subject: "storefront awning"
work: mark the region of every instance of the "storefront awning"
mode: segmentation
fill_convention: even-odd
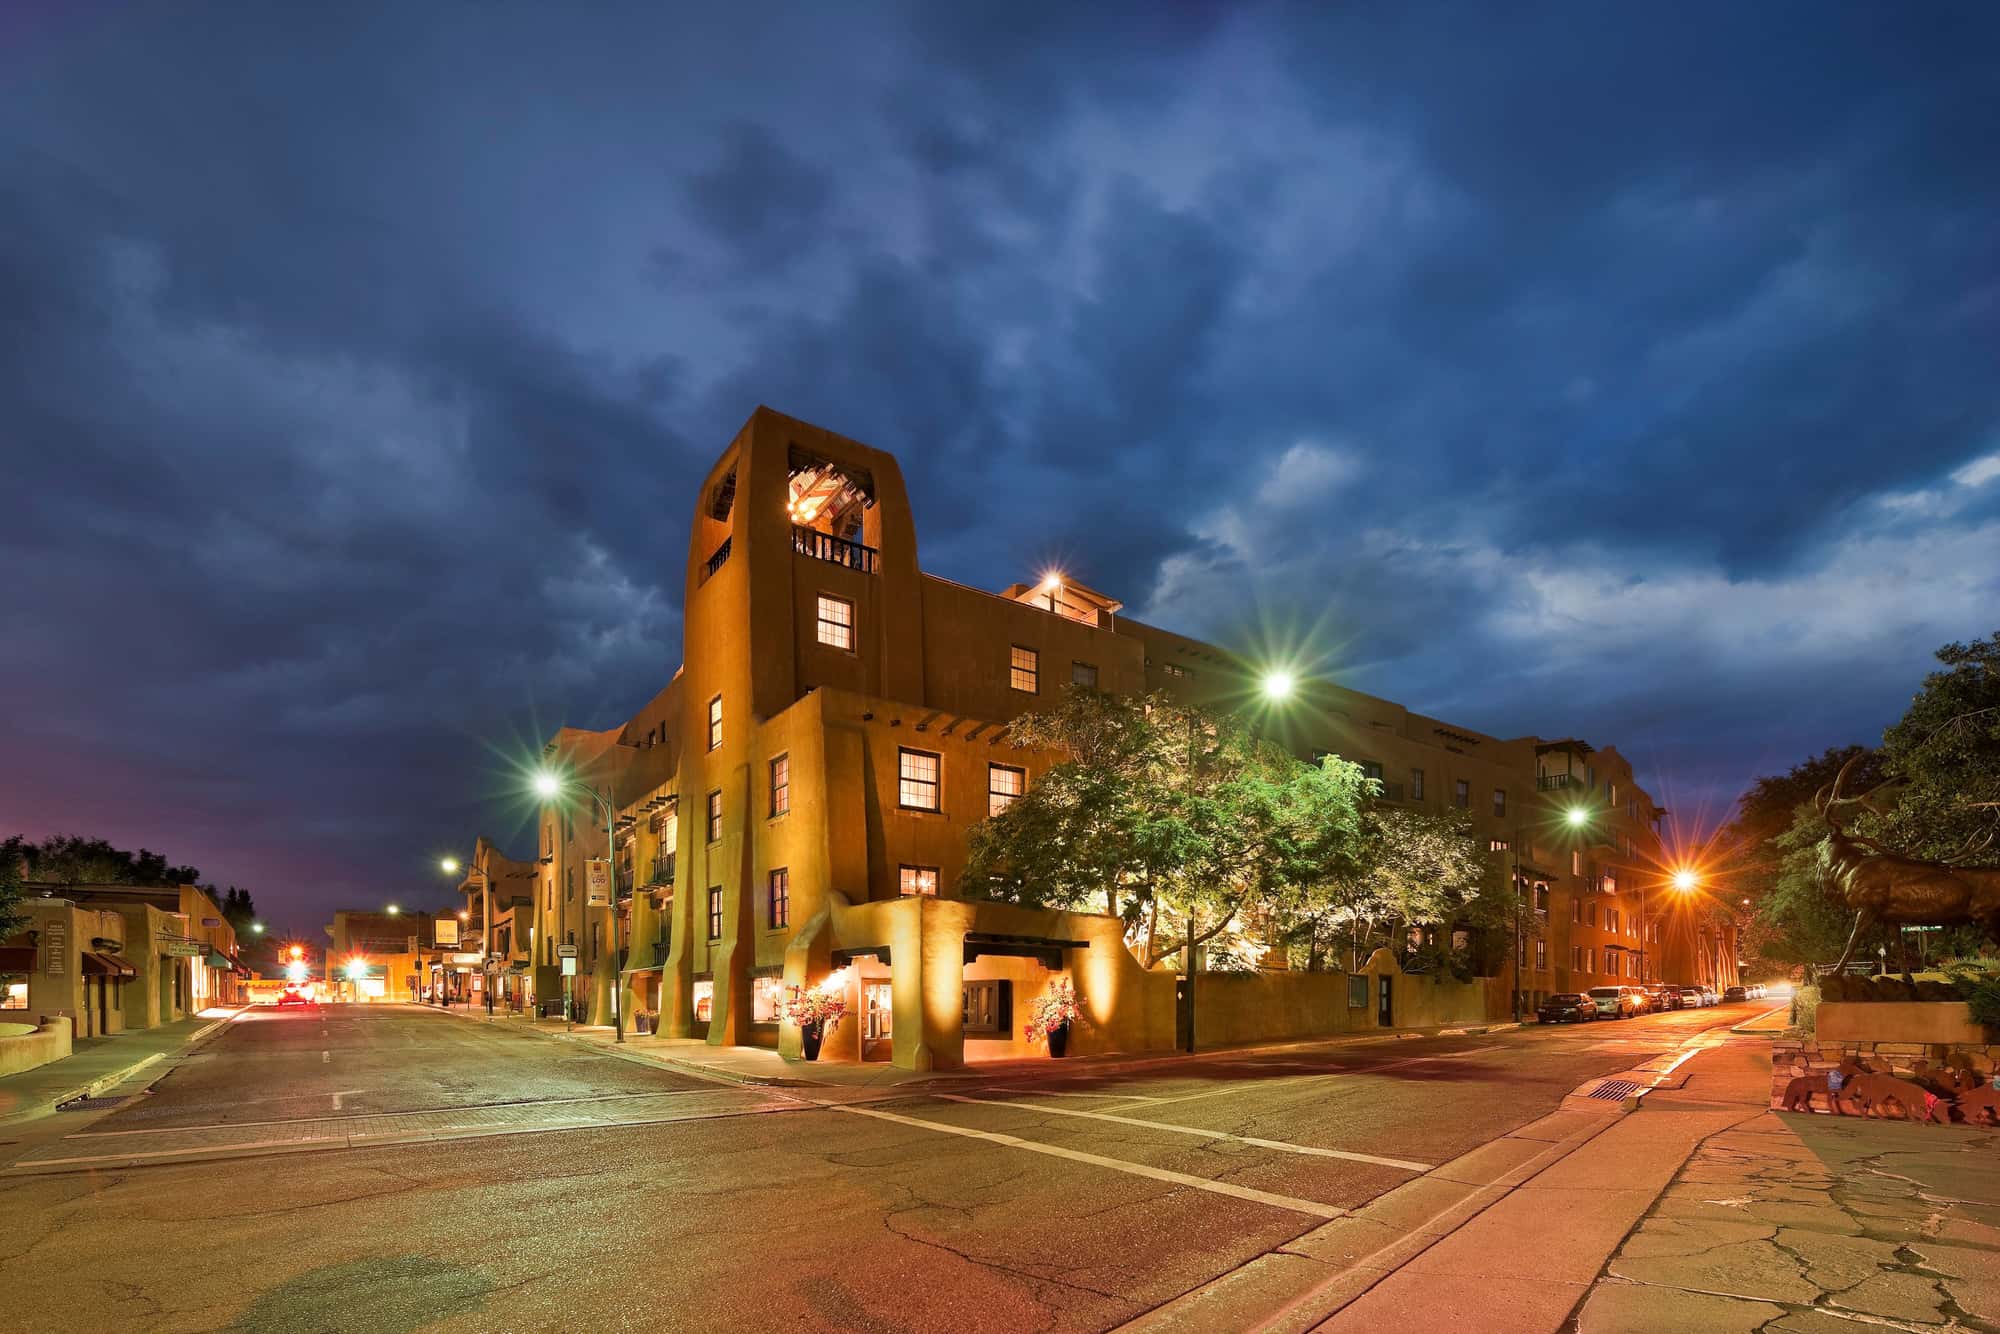
[[[0,971],[15,972],[29,972],[36,971],[38,961],[37,956],[38,952],[33,946],[8,946],[0,948]]]
[[[117,957],[90,951],[81,951],[82,970],[84,974],[128,978],[136,975],[136,969],[129,963]]]
[[[210,948],[206,952],[204,963],[206,967],[225,970],[232,970],[235,966],[234,961],[217,950]]]

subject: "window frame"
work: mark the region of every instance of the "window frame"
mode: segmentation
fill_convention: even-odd
[[[769,819],[781,818],[789,814],[789,753],[785,752],[771,758],[768,763]]]
[[[1425,793],[1425,770],[1420,767],[1411,767],[1410,772],[1410,796],[1413,801],[1420,801],[1424,799]]]
[[[1099,669],[1096,664],[1072,659],[1071,685],[1097,690],[1100,677]],[[1087,673],[1087,679],[1082,675]]]
[[[722,940],[723,912],[722,886],[710,886],[708,892],[707,909],[708,941],[712,943]]]
[[[1025,795],[1027,784],[1027,772],[1024,767],[988,762],[988,818],[996,817]],[[995,773],[1013,774],[1018,780],[1018,790],[1009,793],[997,791],[994,786]],[[995,800],[1002,797],[1006,798],[996,808]]]
[[[1026,645],[1010,644],[1009,683],[1011,689],[1033,695],[1039,695],[1039,650]],[[1021,657],[1024,653],[1027,658],[1026,665],[1022,664]],[[1028,685],[1020,684],[1025,675]]]
[[[816,594],[815,614],[816,620],[816,643],[850,655],[857,652],[856,604],[850,599],[819,590]],[[845,620],[830,619],[826,614],[829,604],[845,610]],[[846,642],[827,638],[829,626],[839,632]]]
[[[1453,797],[1454,808],[1464,810],[1470,810],[1470,785],[1469,780],[1454,780]]]
[[[1506,788],[1497,787],[1492,790],[1492,813],[1495,818],[1505,818],[1507,814],[1508,795]]]
[[[898,746],[898,809],[928,813],[942,813],[942,783],[943,773],[942,754],[907,746]],[[907,771],[906,762],[913,758],[928,759],[932,764],[932,774],[928,779],[914,777]],[[931,805],[916,804],[909,800],[912,783],[920,787],[928,785]]]
[[[1011,1019],[1006,1002],[1007,979],[965,979],[962,984],[962,1032],[970,1037],[987,1038],[1007,1038],[1011,1029]],[[975,1023],[971,1014],[975,992],[988,999],[979,1007],[982,1013],[979,1022]]]
[[[712,697],[708,704],[707,739],[706,749],[711,752],[721,748],[723,733],[723,696],[719,693]]]
[[[768,929],[781,929],[789,927],[789,867],[777,867],[767,873],[767,915]]]
[[[941,869],[936,866],[902,863],[899,867],[899,896],[904,898],[927,897],[938,898],[941,885]],[[905,884],[914,877],[920,883],[927,874],[930,879],[930,889],[906,889]]]
[[[707,846],[713,846],[721,841],[723,829],[722,789],[713,789],[707,795],[705,833]]]

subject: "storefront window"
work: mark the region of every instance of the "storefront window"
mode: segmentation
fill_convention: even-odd
[[[774,1024],[779,1021],[782,989],[782,979],[775,977],[759,977],[753,979],[753,1023]]]
[[[693,986],[694,1018],[696,1022],[708,1022],[712,1019],[714,988],[714,981],[696,981]]]
[[[16,975],[0,976],[0,1010],[25,1010],[28,1006],[28,984],[25,978]]]

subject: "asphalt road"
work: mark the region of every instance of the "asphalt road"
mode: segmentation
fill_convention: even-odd
[[[1421,1040],[1370,1039],[1109,1070],[1051,1064],[1047,1073],[876,1093],[728,1086],[535,1036],[399,1007],[250,1012],[112,1113],[62,1113],[0,1152],[0,1292],[11,1294],[4,1325],[35,1330],[423,1330],[841,1327],[876,1330],[1108,1329],[1555,1108],[1572,1088],[1755,1012],[1755,1004],[1561,1028]]]

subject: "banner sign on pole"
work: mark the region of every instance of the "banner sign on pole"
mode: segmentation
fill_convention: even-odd
[[[591,859],[586,862],[587,877],[587,906],[605,906],[611,903],[610,880],[610,862],[603,859]]]
[[[569,956],[561,958],[562,977],[575,977],[578,971],[577,966],[578,962],[575,956]]]

